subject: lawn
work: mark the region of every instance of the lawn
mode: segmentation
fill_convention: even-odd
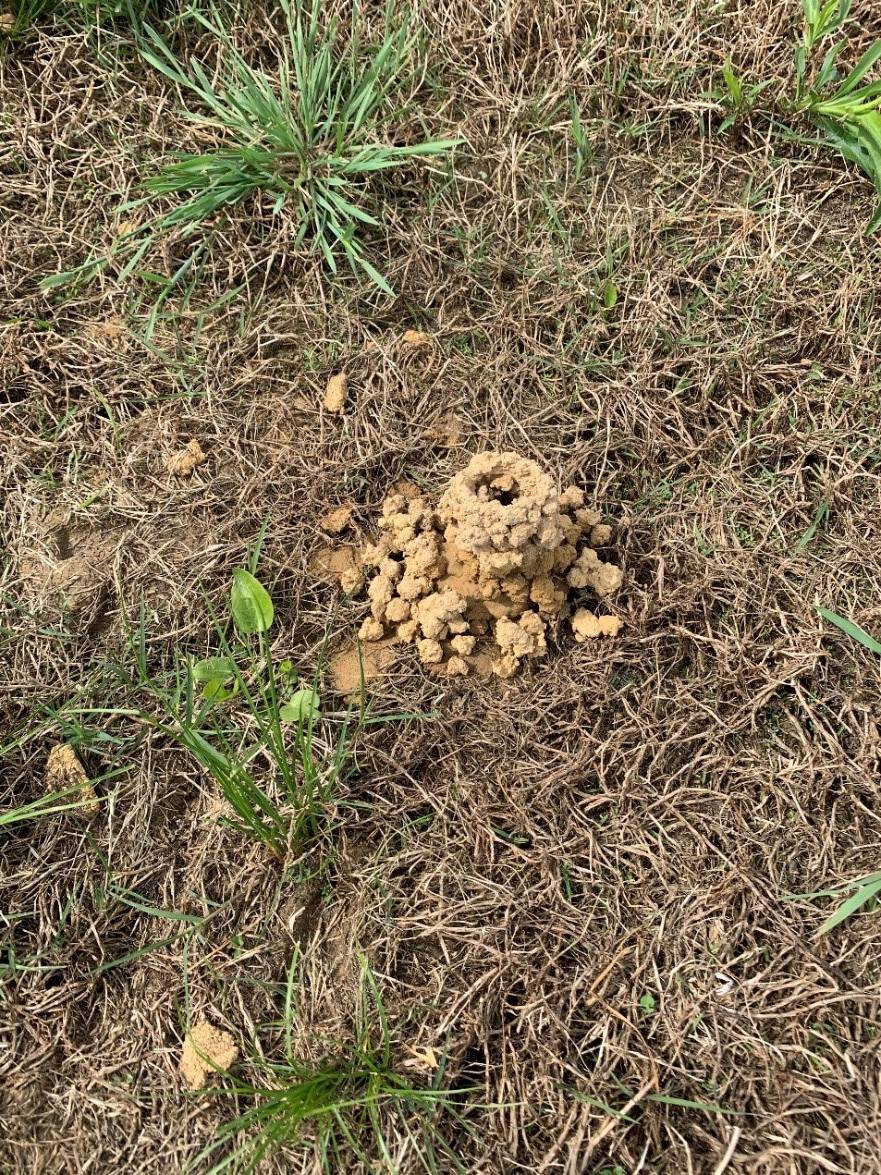
[[[0,0],[0,1146],[2,1173],[226,1171],[763,1175],[879,1172],[881,768],[881,291],[876,208],[881,190],[881,15],[869,1],[672,0],[278,2]],[[621,631],[577,644],[562,623],[513,676],[442,676],[401,644],[370,674],[353,644],[369,610],[351,554],[375,539],[383,500],[401,482],[436,502],[453,476],[483,451],[514,452],[537,463],[559,488],[576,484],[612,531],[607,554],[624,576],[612,603]],[[333,670],[342,649],[356,669],[352,689]]]

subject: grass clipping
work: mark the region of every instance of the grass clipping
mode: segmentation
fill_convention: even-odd
[[[560,492],[539,464],[511,452],[488,452],[476,456],[449,483],[435,507],[416,487],[400,487],[384,501],[379,522],[380,538],[363,552],[363,563],[373,571],[367,589],[371,612],[359,631],[362,642],[394,641],[415,644],[422,663],[452,677],[490,670],[502,677],[512,677],[525,658],[545,656],[548,625],[567,618],[577,641],[617,633],[621,620],[611,615],[599,616],[579,602],[586,591],[603,600],[619,589],[623,579],[620,568],[602,560],[596,552],[611,539],[611,529],[596,511],[585,507],[585,492],[573,485]]]

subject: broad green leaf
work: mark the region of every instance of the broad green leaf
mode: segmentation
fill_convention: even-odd
[[[881,644],[854,622],[831,611],[819,605],[817,609],[820,616],[836,626],[853,639],[877,655],[881,656]]]
[[[215,679],[205,683],[203,687],[202,694],[203,700],[207,702],[220,703],[230,698],[235,696],[238,691],[237,685],[230,689],[227,688],[222,680]]]
[[[835,63],[841,51],[847,44],[847,38],[843,38],[834,44],[827,52],[816,78],[813,89],[817,90],[835,80],[837,73]],[[837,91],[838,96],[844,92],[843,88]]]
[[[839,906],[836,910],[822,925],[817,932],[818,936],[822,935],[834,928],[849,917],[870,900],[881,892],[881,878],[876,877],[861,886],[854,894]]]
[[[235,674],[235,664],[230,658],[213,656],[194,663],[192,669],[193,680],[200,682],[225,681]]]
[[[868,71],[881,57],[881,39],[879,39],[865,52],[855,67],[848,74],[838,91],[838,95],[843,96],[854,90]]]
[[[231,590],[230,607],[234,622],[241,633],[246,634],[260,633],[268,631],[274,621],[274,608],[268,592],[252,574],[244,569],[240,568],[234,571]]]
[[[610,279],[604,284],[602,295],[604,307],[608,310],[612,309],[616,305],[618,298],[618,291],[614,282]]]
[[[293,685],[296,681],[298,677],[298,673],[290,659],[283,659],[276,667],[276,676],[278,680],[289,685]]]
[[[804,78],[806,67],[805,49],[803,45],[798,45],[795,51],[795,58],[796,74],[801,82]]]
[[[313,717],[317,717],[320,712],[320,698],[317,692],[310,688],[304,688],[295,692],[286,704],[282,705],[279,710],[279,715],[284,722],[307,722]]]

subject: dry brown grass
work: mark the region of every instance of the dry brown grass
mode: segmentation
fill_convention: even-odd
[[[401,1064],[427,1046],[449,1056],[449,1083],[481,1086],[474,1137],[445,1125],[469,1172],[877,1172],[879,1157],[879,916],[869,913],[816,941],[822,907],[784,896],[836,884],[879,868],[877,660],[818,623],[814,601],[881,627],[878,246],[859,235],[873,202],[864,180],[831,155],[774,139],[760,116],[720,139],[707,93],[727,56],[747,73],[788,87],[796,3],[473,4],[444,0],[419,6],[431,66],[422,101],[429,132],[464,136],[455,183],[416,167],[399,174],[384,206],[389,231],[373,250],[399,297],[393,305],[349,278],[332,285],[258,205],[223,224],[193,307],[246,280],[247,290],[200,325],[194,309],[159,325],[152,350],[139,341],[144,306],[109,274],[65,301],[38,293],[36,280],[111,240],[140,168],[192,136],[167,89],[128,52],[52,27],[0,56],[0,404],[3,545],[0,716],[4,802],[36,798],[52,743],[75,740],[92,777],[125,769],[105,785],[102,815],[17,825],[3,841],[0,1169],[28,1173],[180,1170],[233,1109],[229,1101],[186,1097],[175,1074],[186,1022],[206,1015],[252,1052],[278,1050],[279,989],[296,942],[306,957],[296,1028],[300,1055],[318,1060],[351,1030],[357,948],[369,958],[385,998]],[[327,510],[354,499],[362,529],[394,480],[407,475],[434,490],[481,447],[517,450],[591,490],[616,516],[625,628],[613,643],[559,646],[550,659],[512,681],[437,683],[408,658],[372,690],[377,707],[436,710],[438,719],[374,728],[363,736],[319,847],[284,871],[219,823],[215,790],[179,750],[118,719],[51,720],[55,708],[123,702],[107,663],[125,659],[124,622],[146,600],[151,665],[168,665],[174,645],[202,654],[210,635],[201,589],[221,607],[230,575],[268,518],[262,570],[280,616],[275,650],[312,672],[325,634],[351,635],[364,613],[307,572]],[[566,103],[575,93],[597,156],[576,184]],[[201,929],[152,917],[118,900],[120,888],[162,908],[211,918]],[[195,438],[209,458],[184,479],[168,474],[166,461]],[[321,407],[328,377],[347,373],[348,405],[339,417]],[[655,1093],[725,1106],[731,1118],[644,1099]],[[252,15],[246,38],[271,55],[270,26]],[[318,1169],[309,1146],[289,1154],[285,1171]],[[406,1172],[420,1169],[405,1138],[391,1148]],[[430,334],[430,347],[396,345],[407,327]],[[829,511],[811,542],[799,545],[823,501]],[[611,277],[618,305],[604,314],[597,299]],[[460,426],[451,448],[424,435],[448,435],[451,413]],[[623,1122],[570,1091],[628,1112]]]

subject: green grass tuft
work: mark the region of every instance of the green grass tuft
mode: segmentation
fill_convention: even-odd
[[[270,215],[292,212],[296,226],[294,244],[316,250],[333,274],[343,259],[390,295],[391,287],[369,260],[359,234],[364,226],[379,227],[380,221],[364,207],[367,182],[372,175],[394,169],[411,159],[443,155],[459,142],[454,139],[428,139],[404,146],[384,142],[404,88],[414,80],[415,36],[406,22],[396,23],[388,5],[378,46],[361,45],[357,9],[348,38],[342,38],[337,17],[324,19],[320,0],[280,0],[284,23],[276,75],[272,76],[250,64],[234,45],[217,12],[191,14],[217,42],[220,52],[219,69],[209,71],[196,59],[184,65],[156,29],[144,23],[139,41],[141,56],[182,92],[197,100],[187,118],[224,140],[217,148],[200,154],[182,152],[143,184],[149,195],[124,206],[122,212],[139,208],[157,196],[176,199],[174,206],[123,238],[113,254],[43,280],[44,289],[90,279],[116,255],[130,253],[119,279],[129,276],[156,239],[174,231],[184,239],[207,232],[217,215],[257,196],[270,201]]]
[[[441,1113],[465,1131],[469,1129],[456,1106],[473,1089],[442,1089],[444,1066],[440,1064],[430,1085],[421,1086],[396,1071],[392,1059],[392,1042],[386,1013],[374,976],[365,959],[361,960],[359,998],[356,1010],[354,1040],[343,1046],[336,1058],[316,1068],[296,1061],[293,1048],[294,984],[298,959],[296,955],[289,969],[284,1017],[286,1056],[281,1064],[254,1057],[254,1063],[266,1080],[265,1086],[233,1082],[227,1092],[254,1102],[252,1107],[222,1126],[208,1147],[193,1162],[196,1169],[222,1148],[228,1153],[211,1167],[209,1175],[229,1170],[251,1172],[269,1156],[283,1157],[288,1149],[303,1142],[307,1131],[324,1171],[352,1170],[354,1158],[368,1170],[394,1172],[398,1169],[388,1141],[393,1131],[398,1141],[406,1137],[416,1161],[426,1172],[466,1170],[438,1129]]]
[[[835,41],[828,50],[812,80],[808,83],[808,67],[811,55],[816,46],[837,32],[850,16],[851,0],[802,0],[805,18],[804,38],[796,50],[797,108],[809,115],[831,144],[847,159],[856,164],[870,178],[881,197],[881,80],[866,82],[865,77],[881,58],[881,38],[872,43],[853,68],[841,78],[837,64],[840,54],[849,42],[847,36]],[[865,232],[872,233],[881,228],[881,198]]]

